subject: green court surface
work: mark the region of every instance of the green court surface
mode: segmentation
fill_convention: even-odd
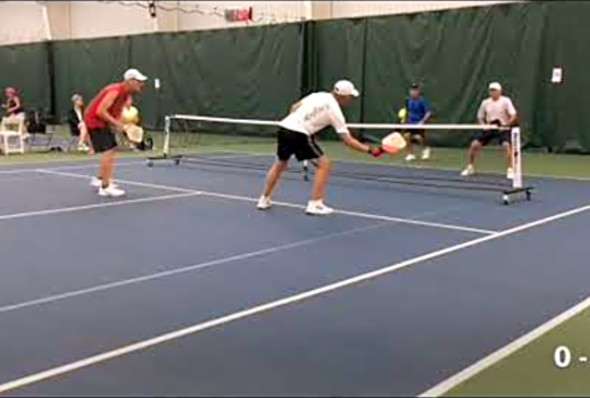
[[[590,310],[585,310],[565,323],[559,326],[538,338],[506,358],[489,367],[448,392],[446,396],[525,396],[567,396],[590,396],[590,390],[590,319]],[[556,348],[561,346],[567,346],[571,352],[571,363],[568,367],[561,369],[554,364],[554,355]]]

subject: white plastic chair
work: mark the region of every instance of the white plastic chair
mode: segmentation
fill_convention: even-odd
[[[0,123],[0,148],[5,156],[13,153],[25,154],[25,142],[27,135],[24,117],[13,116],[11,117],[4,117]]]

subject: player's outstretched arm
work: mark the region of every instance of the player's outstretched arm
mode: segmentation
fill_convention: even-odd
[[[374,156],[379,156],[384,152],[379,148],[372,147],[362,143],[355,138],[349,133],[341,133],[340,136],[342,140],[345,145],[360,152],[368,153]]]

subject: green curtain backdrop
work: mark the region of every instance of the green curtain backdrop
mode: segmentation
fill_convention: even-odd
[[[425,95],[435,109],[435,121],[442,123],[469,123],[474,121],[477,108],[485,96],[488,82],[498,79],[517,106],[524,133],[530,145],[550,147],[559,150],[574,148],[590,151],[590,113],[585,109],[590,101],[590,75],[587,71],[590,43],[590,3],[562,1],[518,3],[402,15],[193,32],[163,33],[103,39],[64,41],[0,47],[0,85],[19,87],[27,106],[45,108],[61,116],[69,109],[71,95],[78,91],[88,99],[103,85],[118,80],[125,69],[132,65],[161,80],[161,90],[156,90],[152,79],[138,100],[146,126],[161,128],[163,116],[170,113],[186,113],[251,118],[275,119],[283,116],[291,103],[309,92],[329,89],[337,79],[351,79],[361,89],[361,98],[345,112],[350,121],[377,122],[394,122],[397,109],[402,106],[410,83],[416,81],[422,83]],[[454,133],[434,134],[436,142],[447,145],[466,145],[469,134]],[[550,82],[553,67],[563,67],[564,80],[561,85]]]
[[[40,108],[48,111],[52,108],[51,99],[51,90],[50,63],[48,47],[48,43],[36,43],[32,44],[27,44],[11,46],[0,46],[0,88],[4,88],[10,86],[16,87],[20,93],[24,104],[26,108]],[[4,93],[2,91],[1,95],[3,100]]]
[[[362,117],[362,107],[365,96],[363,84],[364,68],[364,54],[367,19],[348,20],[327,21],[315,24],[313,33],[315,65],[315,86],[313,91],[330,91],[337,80],[344,79],[351,80],[361,92],[362,96],[349,107],[343,110],[349,121],[360,121]]]
[[[521,116],[521,124],[526,132],[533,128],[531,117],[536,85],[539,78],[539,61],[541,53],[545,8],[543,4],[536,6],[518,4],[481,8],[477,8],[368,19],[367,57],[365,72],[365,105],[364,122],[394,121],[397,112],[408,94],[408,86],[415,81],[421,83],[425,95],[435,110],[435,120],[440,123],[474,123],[480,101],[487,96],[487,86],[490,81],[501,81],[506,94],[513,99]],[[446,144],[466,144],[470,135],[455,132],[441,137]]]
[[[130,63],[153,78],[160,78],[161,90],[156,90],[152,80],[139,99],[146,121],[152,125],[165,114],[180,113],[223,116],[228,117],[277,118],[282,116],[290,105],[299,95],[301,84],[303,25],[290,24],[259,28],[247,28],[139,36],[131,38],[131,56]]]
[[[588,73],[590,40],[590,2],[547,2],[544,7],[546,11],[546,27],[543,38],[544,48],[541,62],[542,74],[537,80],[534,108],[535,127],[531,135],[537,145],[550,146],[559,150],[570,148],[582,148],[586,151],[590,151],[590,113],[587,108],[590,103],[590,74]],[[551,84],[552,67],[563,67],[563,84]]]
[[[122,74],[129,64],[130,40],[126,37],[115,38],[53,42],[51,48],[53,53],[54,73],[53,77],[55,92],[55,113],[62,118],[71,106],[70,98],[75,93],[82,94],[87,103],[105,84],[123,79]]]

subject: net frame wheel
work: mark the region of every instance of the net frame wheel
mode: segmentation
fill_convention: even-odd
[[[525,192],[525,196],[527,201],[531,201],[532,197],[532,193],[531,190],[526,190]]]
[[[152,168],[154,166],[154,162],[150,159],[149,158],[146,162],[147,167]]]
[[[174,164],[175,166],[179,166],[180,164],[180,160],[181,159],[178,158],[174,159]]]
[[[510,198],[508,194],[504,194],[502,200],[503,200],[503,204],[505,205],[509,205],[510,203]]]

